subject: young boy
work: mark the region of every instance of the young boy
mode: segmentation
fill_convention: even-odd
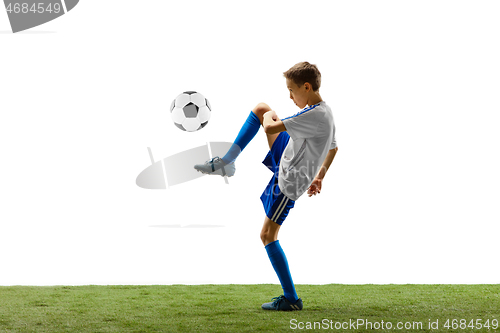
[[[223,158],[215,157],[204,164],[195,165],[195,169],[205,173],[232,176],[235,172],[234,160],[256,134],[262,124],[266,134],[270,150],[263,162],[274,174],[261,197],[266,215],[260,236],[283,289],[284,295],[273,298],[272,302],[263,304],[262,308],[268,310],[302,310],[303,301],[297,296],[286,257],[278,241],[278,233],[283,222],[299,197],[307,190],[309,197],[320,193],[323,179],[338,150],[335,138],[335,126],[331,110],[322,99],[319,93],[321,75],[317,67],[307,62],[300,62],[284,73],[291,100],[302,110],[293,116],[280,120],[275,112],[266,104],[260,103],[251,112],[228,153]]]

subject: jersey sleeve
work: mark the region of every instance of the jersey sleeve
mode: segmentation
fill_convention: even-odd
[[[315,136],[319,125],[319,122],[317,118],[317,112],[307,112],[283,119],[282,120],[287,132],[293,140],[306,139]]]
[[[337,144],[335,138],[334,139],[330,145],[329,151],[330,150],[337,148]]]

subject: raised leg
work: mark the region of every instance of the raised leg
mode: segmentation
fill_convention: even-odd
[[[262,126],[263,120],[263,114],[271,110],[272,110],[267,104],[263,103],[259,103],[258,105],[253,108],[252,112],[257,115],[260,121],[260,122]],[[266,133],[267,138],[269,147],[269,149],[271,149],[274,142],[277,137],[278,137],[279,133],[272,134],[268,134]]]

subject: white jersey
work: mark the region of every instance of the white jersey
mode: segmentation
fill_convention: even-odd
[[[282,120],[290,139],[281,157],[278,181],[279,186],[282,192],[292,200],[297,200],[309,187],[322,164],[329,150],[336,148],[335,131],[334,119],[330,107],[323,101],[319,103],[305,108],[293,116]]]

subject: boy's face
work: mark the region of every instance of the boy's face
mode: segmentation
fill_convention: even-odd
[[[307,95],[308,91],[310,88],[308,90],[308,83],[306,83],[299,87],[295,82],[289,79],[286,79],[286,84],[288,89],[290,93],[290,97],[298,107],[302,109],[303,108],[307,105]]]

